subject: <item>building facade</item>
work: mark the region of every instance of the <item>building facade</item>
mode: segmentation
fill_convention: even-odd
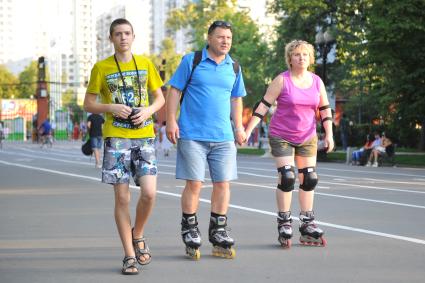
[[[14,42],[14,35],[15,37],[14,30],[14,10],[15,8],[11,0],[0,0],[0,32],[1,36],[0,45],[0,64],[5,64],[9,61],[15,59],[15,47],[12,43]]]
[[[187,33],[190,32],[190,29],[181,29],[176,32],[172,32],[171,30],[167,28],[166,23],[168,16],[169,12],[173,9],[183,8],[187,3],[192,1],[186,0],[151,0],[152,4],[152,34],[151,49],[152,53],[159,53],[161,49],[162,45],[162,41],[166,38],[172,38],[176,45],[176,52],[181,54],[186,52],[191,46],[190,42],[191,38],[187,36]]]

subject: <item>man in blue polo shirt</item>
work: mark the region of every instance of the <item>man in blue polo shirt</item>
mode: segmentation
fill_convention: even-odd
[[[213,190],[211,198],[211,213],[209,231],[209,240],[213,245],[213,255],[228,258],[233,258],[235,254],[233,247],[234,241],[227,233],[227,213],[230,197],[229,181],[237,178],[235,139],[238,144],[242,144],[246,137],[242,123],[242,99],[246,94],[241,70],[234,71],[234,62],[228,53],[232,43],[232,29],[230,23],[223,21],[215,21],[208,29],[207,45],[202,51],[202,58],[192,73],[195,52],[185,55],[176,71],[168,83],[171,87],[166,103],[167,113],[166,133],[169,140],[173,143],[177,143],[177,153],[176,178],[186,180],[185,188],[182,194],[182,239],[186,246],[186,254],[195,259],[199,259],[201,240],[196,213],[198,208],[200,192],[205,178],[205,170],[207,163],[213,184]],[[180,115],[177,123],[177,110],[183,90],[184,94],[180,107]],[[235,128],[232,129],[231,118]]]

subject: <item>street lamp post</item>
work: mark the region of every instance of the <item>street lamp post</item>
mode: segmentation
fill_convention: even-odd
[[[317,45],[322,56],[322,79],[325,86],[327,85],[327,75],[326,71],[327,59],[328,54],[331,49],[332,45],[334,44],[335,40],[329,30],[326,30],[324,33],[321,31],[318,32],[315,37],[315,42]]]

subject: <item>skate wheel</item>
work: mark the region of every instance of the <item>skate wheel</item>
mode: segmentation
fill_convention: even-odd
[[[199,260],[201,256],[200,251],[201,250],[197,249],[192,257],[194,260]]]
[[[231,248],[230,251],[229,257],[227,258],[231,259],[235,258],[236,254],[236,253],[235,249]]]
[[[200,250],[198,249],[190,248],[186,248],[186,255],[190,258],[194,260],[199,260],[201,256]]]
[[[213,247],[212,254],[213,256],[220,257],[228,259],[232,259],[235,258],[236,254],[235,249],[231,248],[229,248],[215,247],[217,246]]]
[[[291,239],[279,239],[280,245],[281,243],[282,248],[287,249],[289,249],[290,248],[292,243],[291,244]]]
[[[318,239],[316,239],[311,237],[307,237],[307,238],[300,237],[300,239],[299,240],[302,245],[307,246],[325,247],[327,243],[325,239],[322,237],[321,237]]]

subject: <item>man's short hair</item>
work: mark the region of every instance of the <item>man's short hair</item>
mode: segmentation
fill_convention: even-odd
[[[122,18],[118,18],[113,21],[110,26],[110,36],[112,36],[113,32],[115,27],[119,25],[129,25],[131,28],[133,34],[134,32],[133,27],[131,23],[126,19]]]
[[[230,23],[226,21],[220,20],[216,20],[218,21],[214,21],[210,26],[208,30],[208,35],[209,35],[218,27],[226,29],[230,29],[231,32],[232,30],[232,28],[231,23]]]

